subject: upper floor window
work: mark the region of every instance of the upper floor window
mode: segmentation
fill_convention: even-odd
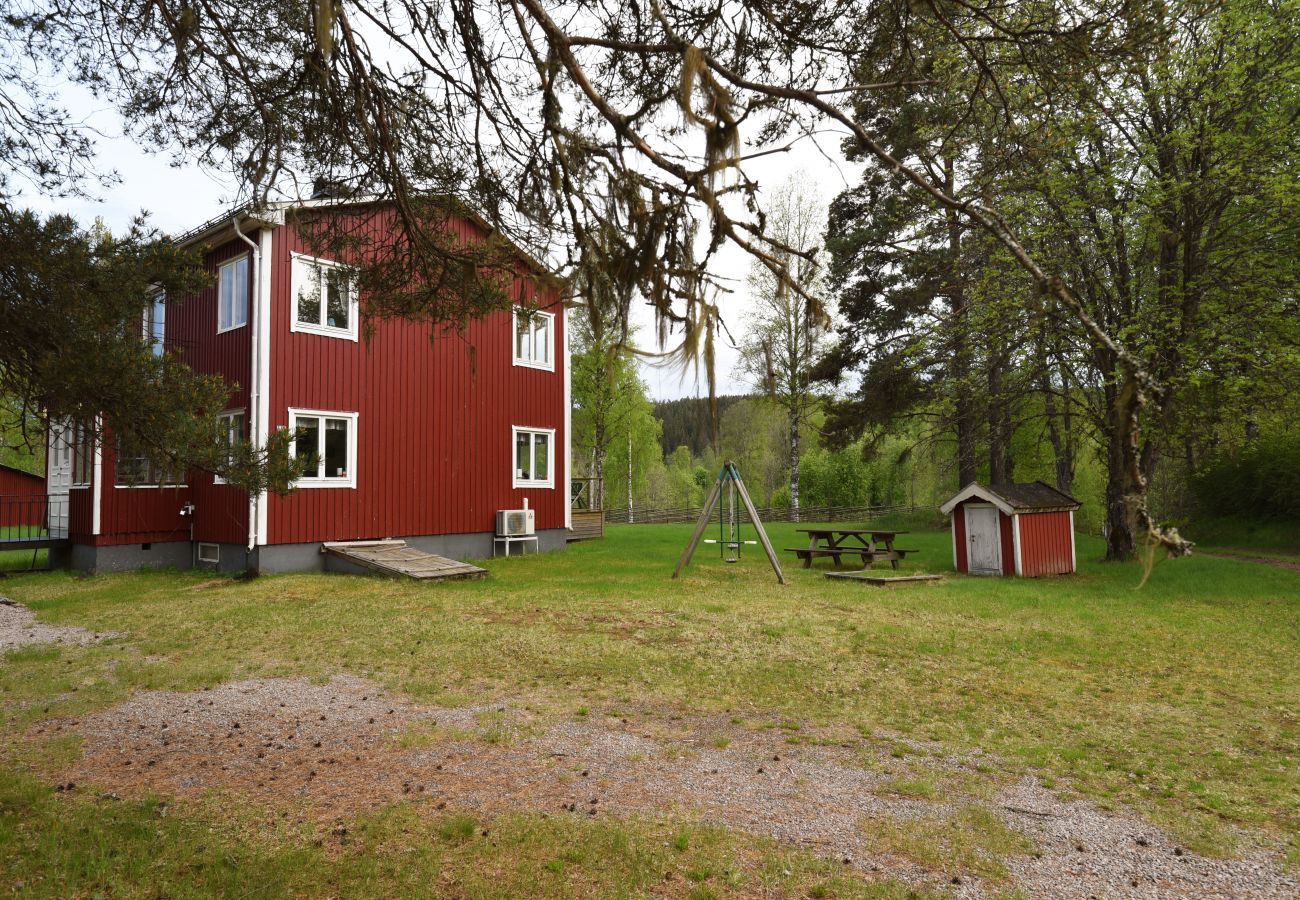
[[[551,450],[554,440],[554,429],[545,429],[514,427],[512,431],[513,437],[513,487],[544,487],[548,488],[553,486],[553,460]]]
[[[292,289],[293,305],[290,330],[308,332],[357,340],[358,306],[354,279],[347,268],[337,263],[295,254],[292,265]]]
[[[514,364],[554,371],[553,349],[553,338],[554,314],[520,307],[514,309],[514,345],[513,358]]]
[[[145,340],[154,356],[162,356],[164,349],[166,314],[166,296],[164,291],[158,291],[151,298],[144,312],[142,331]]]
[[[218,271],[218,333],[245,326],[248,319],[249,291],[249,259],[246,255],[222,264]]]
[[[243,409],[224,412],[218,418],[220,428],[218,439],[222,446],[227,450],[225,462],[229,463],[231,459],[231,450],[245,439],[246,415]],[[214,483],[219,484],[227,483],[225,479],[218,475],[214,477]]]
[[[306,469],[295,484],[298,488],[319,487],[355,487],[357,413],[289,409],[289,428],[294,434],[292,453],[295,458],[306,457]]]

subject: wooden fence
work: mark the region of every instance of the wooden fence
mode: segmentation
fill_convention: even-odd
[[[796,519],[790,507],[772,507],[755,509],[763,522],[864,522],[885,517],[890,515],[932,511],[937,508],[929,506],[896,505],[890,506],[806,506],[799,508]],[[693,523],[699,518],[702,508],[696,507],[665,509],[633,508],[630,517],[627,507],[605,509],[605,522],[611,524],[670,524]],[[737,504],[737,516],[742,521],[746,519],[743,508]]]

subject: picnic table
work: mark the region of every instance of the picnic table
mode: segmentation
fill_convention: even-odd
[[[867,528],[826,527],[822,528],[804,528],[796,530],[809,535],[809,544],[804,548],[786,548],[787,552],[795,553],[804,563],[804,568],[810,568],[814,557],[831,556],[836,566],[840,565],[842,556],[859,556],[865,569],[877,561],[889,561],[894,569],[898,569],[898,562],[917,550],[897,548],[894,544],[896,536],[909,532]]]

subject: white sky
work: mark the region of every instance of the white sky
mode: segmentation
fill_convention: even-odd
[[[178,162],[167,154],[151,154],[124,134],[121,119],[113,109],[76,85],[66,84],[60,94],[69,110],[102,135],[97,141],[99,170],[118,172],[121,182],[94,192],[95,199],[46,197],[28,190],[17,200],[43,214],[65,211],[86,225],[99,216],[113,231],[122,231],[140,211],[149,211],[151,223],[165,232],[180,233],[230,208],[237,201],[233,179],[190,163]],[[818,135],[817,142],[803,141],[788,152],[765,156],[746,163],[746,171],[762,186],[775,186],[800,170],[819,188],[823,202],[828,202],[847,185],[856,182],[856,167],[843,161],[838,149],[839,137],[830,131]],[[727,244],[714,258],[710,271],[731,281],[736,292],[718,300],[724,319],[733,337],[740,341],[744,331],[750,258],[741,249]],[[697,382],[694,368],[687,371],[642,363],[642,374],[655,400],[708,395],[702,371]],[[738,353],[722,339],[717,346],[718,393],[746,393],[753,390],[738,373]],[[633,316],[643,348],[656,350],[652,315],[648,307],[638,307]]]

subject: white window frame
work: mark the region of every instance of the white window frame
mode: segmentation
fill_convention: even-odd
[[[554,372],[555,368],[555,314],[538,310],[532,310],[524,307],[516,306],[513,310],[512,317],[511,340],[513,365]],[[529,335],[530,339],[530,347],[534,354],[537,346],[536,331],[538,321],[546,321],[546,361],[542,362],[532,358],[520,357],[518,335],[520,320],[525,317],[531,318]]]
[[[291,254],[291,295],[290,332],[299,332],[355,341],[359,340],[359,302],[357,286],[355,277],[348,277],[347,282],[348,318],[348,328],[338,328],[319,323],[314,324],[298,321],[298,300],[302,282],[302,265],[308,265],[328,269],[346,270],[346,266],[335,261],[322,259],[295,252]],[[327,313],[326,300],[321,298],[321,315],[323,320]]]
[[[224,410],[217,418],[224,421],[239,416],[243,416],[246,429],[248,422],[247,411],[243,408]],[[214,474],[213,479],[213,483],[219,485],[230,483],[220,475]],[[223,434],[229,438],[231,428],[228,423],[224,428]],[[240,440],[247,440],[241,429]]]
[[[142,316],[142,337],[154,356],[162,356],[165,350],[167,310],[167,300],[165,291],[160,288],[150,292],[149,297]],[[162,338],[156,338],[153,334],[153,314],[155,307],[159,302],[161,297],[163,334]]]
[[[202,563],[219,564],[220,560],[220,544],[211,542],[198,542],[197,549],[197,560]],[[207,551],[210,555],[204,556]]]
[[[556,429],[530,426],[512,426],[509,457],[513,488],[535,488],[554,489],[554,479],[556,449],[555,440]],[[516,465],[516,449],[518,436],[521,432],[535,435],[540,434],[547,435],[548,452],[547,457],[548,468],[545,479],[520,479]],[[530,455],[535,463],[535,441],[530,441]]]
[[[251,255],[243,254],[220,263],[218,268],[217,291],[217,335],[247,326],[251,291],[248,273],[251,269]],[[245,265],[245,277],[238,280],[233,273],[230,277],[233,284],[243,291],[243,302],[238,309],[232,309],[232,316],[236,311],[242,315],[242,319],[223,325],[222,320],[223,306],[222,285],[227,269],[235,271],[241,262]]]
[[[353,412],[298,408],[289,407],[290,453],[291,458],[296,458],[296,440],[293,436],[297,429],[297,418],[302,417],[345,419],[349,422],[348,436],[347,467],[348,474],[347,478],[301,477],[294,482],[294,487],[307,489],[340,488],[355,489],[357,481],[356,473],[358,438],[358,412]],[[321,460],[323,464],[324,453],[320,453]]]
[[[115,448],[113,485],[116,490],[161,489],[188,488],[188,478],[182,475],[179,480],[173,481],[164,480],[167,473],[154,471],[154,467],[150,464],[148,475],[159,475],[159,479],[155,481],[147,480],[137,483],[120,483],[121,471],[121,445],[120,440]],[[143,457],[126,457],[126,459],[139,459]]]

